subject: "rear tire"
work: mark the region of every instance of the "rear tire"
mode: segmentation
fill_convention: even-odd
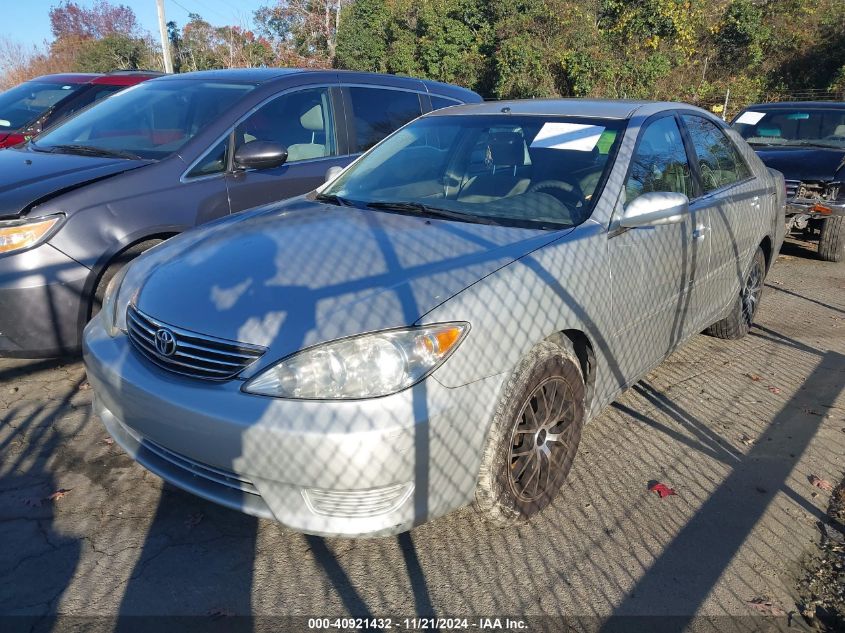
[[[152,239],[141,242],[130,247],[120,253],[108,264],[97,283],[92,300],[89,315],[89,320],[95,316],[100,310],[107,286],[113,277],[125,266],[145,251],[164,241],[160,239]]]
[[[819,256],[822,260],[830,262],[838,262],[845,259],[845,216],[833,217],[825,218],[821,225],[819,240],[818,251]]]
[[[725,339],[739,339],[744,337],[750,329],[759,306],[766,274],[766,265],[765,256],[762,249],[758,247],[745,274],[742,286],[731,307],[729,315],[709,327],[704,333],[712,336]]]
[[[501,525],[509,525],[527,520],[550,504],[569,473],[578,447],[585,418],[585,384],[580,364],[568,340],[558,344],[544,341],[535,346],[521,361],[510,376],[497,405],[483,458],[476,489],[476,508],[490,520]]]

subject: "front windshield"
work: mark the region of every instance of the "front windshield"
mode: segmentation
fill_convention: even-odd
[[[94,105],[39,136],[33,147],[38,150],[93,153],[97,151],[151,159],[161,159],[176,151],[256,86],[249,84],[166,79],[162,81],[149,81],[119,93]]]
[[[455,216],[506,224],[551,228],[578,224],[589,218],[621,138],[624,121],[578,117],[501,115],[447,115],[426,117],[409,124],[374,148],[321,193],[321,199],[334,198],[350,204],[389,210],[418,207],[420,213],[443,211]]]
[[[732,125],[746,141],[753,145],[772,145],[801,146],[812,145],[836,148],[845,148],[845,108],[797,108],[787,108],[746,110],[735,119]]]
[[[0,131],[11,131],[20,129],[36,119],[59,101],[83,88],[85,84],[30,81],[23,83],[0,94]]]

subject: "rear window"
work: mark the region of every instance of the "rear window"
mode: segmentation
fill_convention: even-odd
[[[46,111],[57,103],[84,88],[86,84],[80,84],[31,81],[23,83],[0,94],[0,131],[11,131],[21,129],[38,118]]]

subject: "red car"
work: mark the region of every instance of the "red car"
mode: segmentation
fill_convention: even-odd
[[[0,94],[0,149],[19,144],[60,120],[98,100],[134,85],[163,74],[155,71],[116,71],[106,74],[81,73],[45,75],[25,82]]]

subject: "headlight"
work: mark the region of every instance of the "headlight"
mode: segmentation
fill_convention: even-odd
[[[101,307],[101,312],[104,325],[108,334],[113,337],[117,335],[121,330],[125,330],[125,316],[122,318],[118,311],[119,302],[118,297],[122,284],[126,276],[129,266],[125,265],[112,278],[107,286],[103,299]],[[124,304],[124,313],[126,307]]]
[[[243,390],[249,393],[283,398],[325,400],[373,398],[398,392],[420,381],[446,360],[463,338],[469,327],[467,323],[446,323],[363,335],[322,344],[295,354],[270,367],[246,383]]]
[[[41,242],[63,218],[63,215],[54,215],[30,220],[17,220],[0,222],[0,254],[11,252],[31,247]]]

